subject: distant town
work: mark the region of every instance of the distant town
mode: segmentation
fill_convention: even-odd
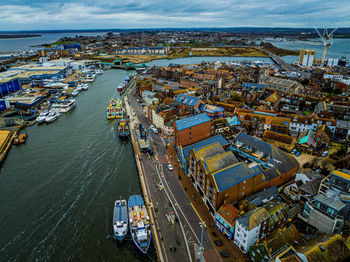
[[[0,54],[0,105],[1,143],[0,160],[4,163],[12,144],[24,144],[27,137],[25,130],[39,121],[52,122],[61,116],[53,108],[63,113],[73,108],[80,91],[90,89],[88,85],[111,70],[130,70],[130,75],[122,85],[115,87],[123,112],[132,145],[145,203],[148,211],[154,246],[159,261],[297,261],[310,262],[347,261],[350,257],[350,139],[350,70],[346,58],[332,58],[324,52],[318,59],[314,49],[291,50],[273,45],[269,39],[286,38],[304,39],[305,31],[289,36],[245,32],[165,31],[136,31],[132,32],[110,32],[102,35],[66,37],[25,51]],[[200,63],[180,63],[178,59],[203,57]],[[298,61],[290,64],[284,60],[284,56],[296,56]],[[107,118],[112,118],[110,114],[112,101],[107,109]],[[319,36],[310,30],[306,33],[314,38]],[[322,39],[324,46],[331,39]],[[161,60],[163,65],[151,64]],[[162,208],[161,202],[169,204]],[[216,57],[208,62],[207,57]]]

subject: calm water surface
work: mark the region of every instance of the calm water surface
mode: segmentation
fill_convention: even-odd
[[[121,198],[126,198],[132,194],[137,194],[141,192],[131,144],[120,141],[117,136],[116,122],[107,121],[105,117],[105,109],[112,96],[118,96],[116,90],[117,83],[123,80],[130,72],[119,70],[110,70],[97,78],[87,91],[82,91],[77,98],[76,108],[65,114],[53,123],[33,126],[27,129],[29,139],[25,145],[13,147],[1,169],[0,178],[0,261],[151,261],[155,259],[155,250],[151,248],[149,256],[140,255],[129,239],[119,246],[112,238],[112,217],[114,200]]]

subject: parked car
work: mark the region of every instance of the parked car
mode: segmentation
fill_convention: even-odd
[[[173,169],[173,168],[171,164],[168,164],[168,168],[171,172]]]
[[[322,152],[321,156],[324,157],[326,157],[328,155],[328,151],[327,150],[323,152]]]
[[[301,154],[301,152],[299,151],[295,153],[295,156],[300,156]]]
[[[297,149],[294,148],[294,149],[289,153],[294,154],[297,152]]]

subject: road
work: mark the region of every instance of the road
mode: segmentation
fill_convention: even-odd
[[[198,250],[200,246],[201,233],[200,220],[196,213],[190,204],[190,201],[180,183],[174,172],[168,169],[168,163],[165,152],[166,144],[170,141],[152,133],[152,139],[156,149],[156,156],[155,156],[160,164],[160,175],[164,185],[171,199],[174,204],[180,219],[181,220],[190,246],[192,250],[195,245]],[[141,107],[137,101],[138,97],[134,89],[130,91],[129,100],[130,105],[140,122],[144,124],[145,128],[149,126],[149,123],[145,116]],[[215,249],[210,239],[208,232],[204,230],[203,239],[203,250]],[[153,168],[147,165],[147,170]]]

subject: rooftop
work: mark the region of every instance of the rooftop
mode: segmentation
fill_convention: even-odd
[[[217,154],[204,160],[203,164],[205,169],[207,173],[210,173],[215,172],[224,168],[230,165],[238,163],[238,161],[231,151],[227,151],[229,152],[225,152]]]
[[[250,230],[256,227],[269,218],[269,216],[265,208],[259,207],[258,207],[240,216],[237,220],[242,225],[247,229]]]
[[[243,182],[262,173],[264,173],[263,172],[259,165],[254,166],[250,168],[247,166],[245,162],[240,162],[242,163],[236,163],[229,166],[223,169],[221,169],[217,171],[212,174],[214,179],[217,186],[217,190],[220,192],[226,191],[225,190]]]
[[[316,200],[323,203],[324,204],[335,209],[335,210],[339,211],[345,207],[347,205],[341,202],[341,201],[334,198],[330,198],[325,195],[321,194],[319,194],[314,197],[315,201]]]
[[[175,121],[177,130],[179,131],[187,128],[205,123],[211,121],[210,117],[207,114],[203,113],[201,114],[195,115],[190,117]]]

